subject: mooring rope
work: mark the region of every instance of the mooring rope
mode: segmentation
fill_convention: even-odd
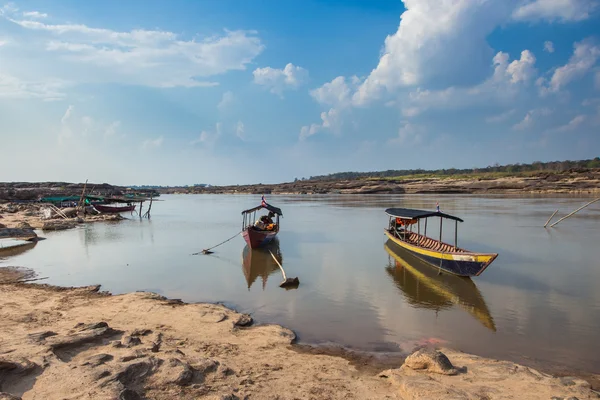
[[[205,254],[209,251],[236,238],[239,234],[243,232],[243,230],[242,230],[230,238],[216,245],[206,249],[203,249],[202,251],[195,253],[194,253],[191,255]]]

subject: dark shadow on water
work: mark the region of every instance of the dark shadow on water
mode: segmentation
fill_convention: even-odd
[[[417,308],[423,308],[437,311],[450,308],[456,305],[474,317],[487,328],[495,332],[496,327],[493,319],[482,295],[475,284],[471,279],[456,276],[445,273],[438,275],[438,270],[430,266],[399,246],[388,240],[384,246],[389,255],[389,262],[386,267],[386,271],[404,296],[407,302]]]

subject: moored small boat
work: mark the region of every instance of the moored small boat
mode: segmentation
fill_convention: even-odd
[[[261,205],[244,211],[242,211],[243,220],[242,231],[242,236],[251,249],[263,247],[272,241],[276,236],[280,228],[279,221],[279,217],[283,215],[281,209],[278,208],[271,205],[266,202],[263,195]],[[264,215],[255,222],[256,212],[261,210],[265,209],[269,211],[268,215]],[[272,221],[272,217],[276,217],[276,221]]]
[[[99,204],[93,206],[99,211],[103,213],[115,213],[130,212],[134,211],[136,206],[135,205],[119,206],[114,206]]]
[[[390,208],[385,211],[390,218],[388,228],[384,231],[391,241],[410,252],[417,257],[432,266],[442,271],[461,276],[479,276],[499,255],[495,253],[481,253],[465,250],[457,246],[457,230],[458,222],[464,222],[459,218],[436,210],[435,212],[402,208]],[[455,224],[455,243],[452,245],[442,242],[442,223],[444,219],[453,220]],[[439,240],[427,237],[427,220],[432,217],[440,217],[440,235]],[[425,222],[424,233],[421,234],[421,220]],[[413,231],[417,224],[417,232]]]

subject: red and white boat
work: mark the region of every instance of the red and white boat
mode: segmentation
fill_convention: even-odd
[[[253,249],[256,248],[263,247],[272,241],[280,230],[279,217],[283,215],[281,209],[278,208],[271,205],[266,202],[263,195],[261,205],[244,211],[242,211],[243,220],[242,235],[249,247]],[[256,218],[256,213],[264,209],[270,212],[266,215],[260,216],[258,220]],[[272,221],[272,217],[276,217],[275,221]]]

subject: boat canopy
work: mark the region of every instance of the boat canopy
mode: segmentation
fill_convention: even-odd
[[[265,202],[265,203],[251,209],[246,210],[242,211],[242,215],[254,212],[264,208],[278,215],[283,216],[283,214],[280,208],[275,207]]]
[[[432,217],[438,217],[445,218],[461,222],[465,222],[461,218],[447,214],[437,211],[429,211],[413,209],[401,208],[391,208],[384,210],[387,214],[393,217],[404,219],[420,219]]]

